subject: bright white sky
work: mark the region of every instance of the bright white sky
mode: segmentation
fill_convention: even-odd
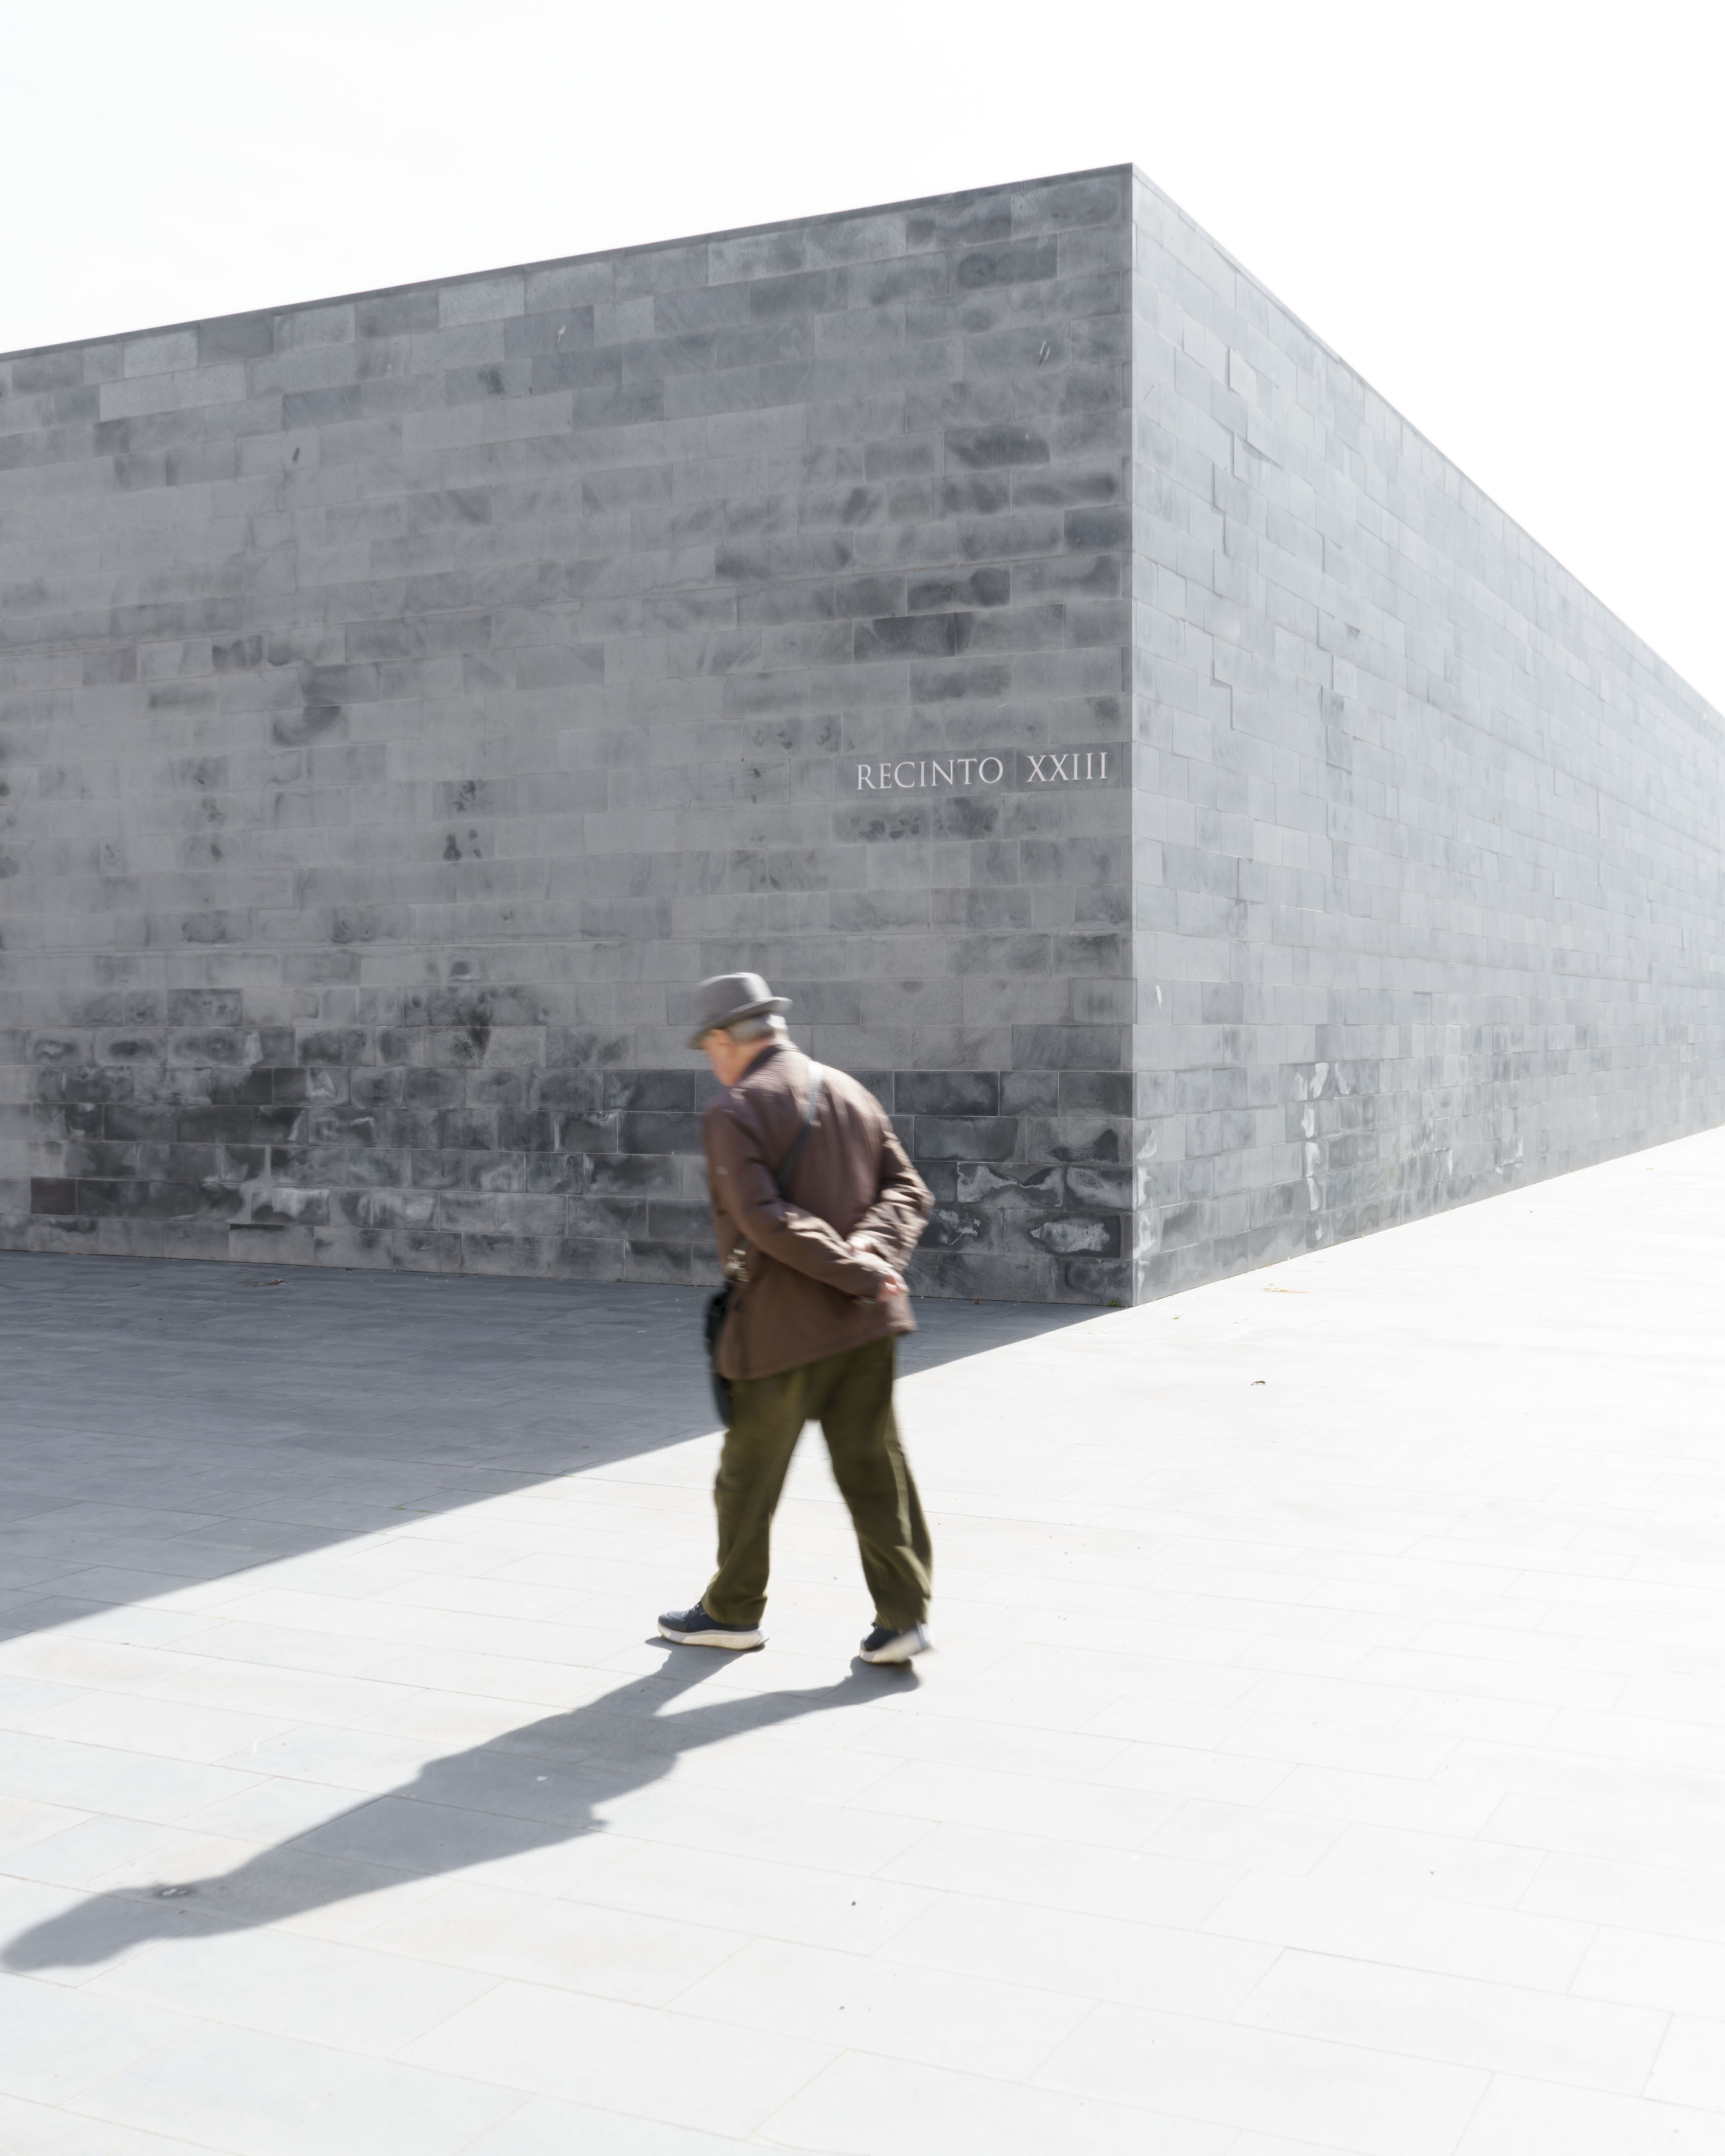
[[[239,0],[20,0],[0,49],[0,199],[5,203],[0,351],[1132,159],[1715,703],[1725,706],[1725,422],[1720,412],[1725,313],[1725,9],[1717,0],[1214,0],[822,5],[819,0],[300,0],[270,8]]]

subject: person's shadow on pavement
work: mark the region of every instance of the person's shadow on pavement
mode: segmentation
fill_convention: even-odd
[[[680,1755],[706,1745],[809,1714],[903,1694],[913,1672],[855,1664],[849,1676],[829,1687],[737,1697],[666,1716],[656,1712],[726,1664],[712,1650],[671,1650],[665,1674],[634,1679],[595,1701],[423,1766],[412,1781],[256,1856],[228,1873],[192,1881],[104,1892],[22,1933],[0,1952],[0,1965],[18,1971],[92,1964],[128,1953],[151,1939],[189,1938],[270,1924],[408,1879],[432,1876],[564,1843],[603,1827],[594,1808],[664,1777]]]

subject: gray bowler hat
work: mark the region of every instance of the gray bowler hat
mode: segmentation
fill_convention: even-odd
[[[750,1018],[783,1012],[791,1007],[791,998],[773,995],[763,978],[753,973],[737,973],[711,977],[698,984],[700,1020],[686,1045],[690,1049],[699,1049],[707,1033]]]

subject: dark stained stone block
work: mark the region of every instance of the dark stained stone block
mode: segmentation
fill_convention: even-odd
[[[460,1237],[451,1233],[422,1227],[398,1228],[392,1233],[391,1242],[395,1260],[403,1270],[445,1273],[459,1272],[461,1267]]]
[[[174,1027],[201,1027],[237,1028],[242,1024],[242,996],[238,990],[194,989],[169,991],[167,999],[167,1024]]]
[[[945,1117],[918,1115],[915,1122],[914,1157],[957,1160],[1005,1160],[1013,1158],[1017,1150],[1020,1125],[1017,1119],[985,1116]]]
[[[1013,1028],[1014,1065],[1024,1069],[1079,1069],[1111,1070],[1119,1068],[1122,1052],[1122,1029],[1111,1026],[1038,1026]]]
[[[578,1152],[536,1152],[524,1155],[526,1191],[536,1194],[563,1194],[582,1192],[587,1187],[587,1157]]]
[[[648,1234],[653,1239],[668,1243],[684,1243],[694,1249],[711,1246],[713,1240],[711,1210],[706,1204],[655,1199],[648,1205]]]
[[[1031,1240],[1055,1255],[1117,1257],[1122,1249],[1121,1216],[1112,1214],[1089,1215],[1070,1213],[1040,1222],[1028,1230]]]
[[[589,1162],[589,1188],[594,1196],[680,1196],[683,1183],[680,1164],[675,1156],[629,1152],[592,1158]]]
[[[348,1156],[345,1147],[271,1146],[269,1156],[269,1174],[273,1182],[303,1188],[335,1185],[345,1182]]]
[[[854,655],[859,662],[913,655],[950,656],[959,649],[959,614],[942,613],[880,618],[856,624],[854,633]]]
[[[175,1133],[185,1143],[245,1145],[254,1140],[255,1108],[238,1105],[187,1106],[179,1112]]]
[[[1123,1306],[1132,1304],[1135,1295],[1132,1266],[1128,1261],[1086,1256],[1070,1258],[1060,1267],[1061,1281],[1076,1299]]]
[[[1132,521],[1130,511],[1123,507],[1087,506],[1067,509],[1064,520],[1064,536],[1066,546],[1076,552],[1099,555],[1116,554],[1128,550],[1132,544]]]
[[[1051,238],[1020,240],[963,251],[957,256],[954,268],[954,282],[961,290],[976,290],[1053,279],[1059,269],[1057,243]]]
[[[526,1188],[526,1163],[525,1155],[498,1152],[470,1154],[465,1157],[464,1187],[473,1191],[506,1194],[524,1194]]]
[[[693,1113],[682,1116],[650,1112],[634,1113],[624,1112],[619,1122],[618,1143],[620,1154],[697,1153],[701,1149],[700,1121]]]
[[[1000,1079],[998,1073],[983,1071],[906,1071],[897,1074],[895,1086],[895,1106],[897,1112],[923,1116],[995,1116],[999,1111]]]
[[[1091,1211],[1129,1213],[1134,1203],[1132,1170],[1127,1166],[1105,1166],[1091,1163],[1073,1163],[1065,1170],[1065,1191],[1073,1206]]]
[[[410,1174],[413,1187],[437,1190],[460,1188],[470,1155],[459,1151],[426,1148],[414,1150],[411,1155]]]
[[[692,1070],[644,1070],[605,1072],[601,1078],[600,1104],[605,1109],[672,1111],[686,1113],[693,1108],[696,1073]]]
[[[348,1075],[343,1068],[326,1066],[276,1067],[270,1073],[272,1097],[275,1102],[312,1105],[345,1100],[348,1092]]]
[[[326,1225],[330,1218],[330,1199],[327,1191],[303,1191],[294,1189],[275,1194],[267,1190],[255,1193],[251,1201],[250,1220],[256,1225]]]
[[[1015,1115],[1052,1113],[1059,1101],[1060,1075],[1050,1071],[1011,1071],[1000,1074],[1000,1109],[1003,1113]]]
[[[960,1162],[957,1167],[956,1188],[958,1201],[967,1205],[1018,1211],[1029,1207],[1042,1213],[1064,1205],[1067,1193],[1068,1172],[1059,1165],[1007,1168],[987,1162]]]
[[[496,1114],[495,1111],[463,1108],[441,1112],[439,1120],[439,1141],[443,1148],[487,1152],[496,1149]]]
[[[424,1111],[441,1110],[458,1106],[462,1100],[462,1081],[459,1075],[449,1071],[424,1068],[408,1068],[400,1072],[400,1099],[405,1106]]]
[[[911,613],[951,609],[993,608],[1008,606],[1011,598],[1011,573],[1009,567],[1000,567],[911,578],[906,587],[906,603]]]
[[[44,1070],[38,1073],[36,1098],[52,1102],[104,1104],[125,1101],[135,1096],[134,1071],[125,1066],[79,1066]]]
[[[377,1188],[405,1187],[409,1181],[407,1158],[392,1149],[354,1144],[347,1147],[342,1172],[338,1179],[352,1185]]]
[[[552,1112],[555,1150],[572,1153],[614,1154],[619,1149],[619,1127],[621,1111],[601,1115],[578,1111]]]
[[[986,469],[1045,465],[1050,460],[1047,436],[1034,429],[1020,424],[1003,423],[978,428],[949,429],[945,439],[948,461],[955,466]]]
[[[1062,1068],[1058,1075],[1058,1100],[1060,1111],[1066,1114],[1091,1112],[1124,1116],[1133,1113],[1133,1079],[1131,1072],[1114,1070]]]
[[[698,1267],[696,1253],[686,1245],[631,1238],[628,1248],[631,1277],[649,1281],[687,1284],[716,1273],[716,1258],[709,1260],[706,1271]]]
[[[981,1214],[960,1204],[937,1204],[932,1212],[918,1251],[952,1251],[978,1245],[984,1238],[987,1226]]]
[[[854,804],[847,803],[834,810],[832,824],[834,839],[840,844],[875,844],[925,839],[929,834],[933,810],[931,803],[911,798],[890,798],[885,800],[865,799]],[[809,998],[804,997],[800,1006],[811,1019],[818,1014],[806,1010]]]
[[[523,1153],[555,1151],[557,1140],[557,1119],[551,1111],[505,1109],[499,1111],[497,1130],[498,1145],[502,1151]]]

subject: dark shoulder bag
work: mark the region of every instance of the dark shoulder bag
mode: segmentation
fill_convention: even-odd
[[[728,1276],[721,1288],[708,1299],[704,1317],[704,1337],[713,1398],[723,1425],[729,1429],[733,1410],[732,1384],[716,1368],[716,1356],[720,1337],[739,1283]],[[821,1066],[811,1062],[809,1090],[797,1137],[775,1173],[774,1179],[781,1195],[786,1195],[788,1185],[807,1142],[816,1118],[824,1078]]]

